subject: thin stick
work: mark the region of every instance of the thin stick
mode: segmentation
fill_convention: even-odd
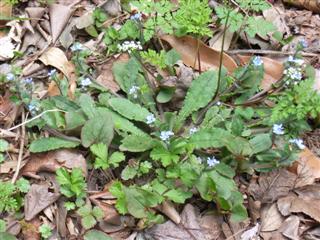
[[[49,112],[66,112],[58,109],[50,109],[52,110],[47,110],[34,117],[19,124],[11,128],[7,129],[7,131],[11,131],[18,128],[35,120],[39,118],[45,114]]]
[[[24,145],[25,137],[25,126],[23,125],[21,125],[21,130],[22,132],[20,138],[20,146],[19,150],[18,159],[17,167],[11,182],[12,182],[13,185],[16,181],[18,177],[21,165],[23,154]],[[22,122],[24,122],[25,118],[25,113],[23,109],[22,116]]]
[[[255,54],[272,55],[293,55],[297,52],[285,52],[270,50],[249,49],[248,49],[240,49],[236,50],[232,50],[226,51],[226,53],[231,54]],[[301,55],[307,57],[312,57],[319,56],[319,55],[315,53],[301,52],[300,53]]]

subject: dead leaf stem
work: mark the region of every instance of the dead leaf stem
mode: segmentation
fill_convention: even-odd
[[[237,50],[232,50],[226,51],[226,53],[231,54],[254,54],[271,55],[293,55],[297,53],[295,52],[285,52],[270,50],[249,49],[239,49]],[[301,55],[307,57],[318,57],[318,54],[314,53],[304,52],[300,52]]]

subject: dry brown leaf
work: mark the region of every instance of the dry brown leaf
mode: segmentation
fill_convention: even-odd
[[[202,42],[190,36],[187,36],[179,38],[171,35],[165,35],[160,38],[167,42],[179,53],[181,57],[183,62],[188,66],[192,67],[197,70],[199,70],[198,57],[198,51],[199,49],[200,58],[201,70],[206,71],[210,69],[214,69],[215,70],[219,68],[220,56],[220,52],[217,51],[209,47]],[[233,72],[237,67],[236,62],[228,55],[224,53],[222,62],[229,72]]]
[[[262,61],[263,59],[265,73],[264,74],[264,78],[261,84],[261,88],[265,90],[269,89],[271,86],[271,85],[275,83],[282,78],[284,68],[282,63],[278,61],[266,57],[262,57]],[[251,56],[247,56],[237,55],[237,57],[241,60],[242,64],[245,64],[249,62],[251,58]]]
[[[220,27],[219,32],[217,32],[209,42],[209,46],[213,49],[217,51],[221,51],[223,39],[224,28],[222,27]],[[225,36],[223,48],[224,50],[225,51],[229,50],[234,34],[234,33],[227,30]]]
[[[112,16],[116,16],[120,14],[121,12],[121,5],[119,0],[107,0],[105,4],[102,5],[102,7],[108,14]]]
[[[18,115],[19,111],[19,106],[13,103],[10,99],[11,95],[9,91],[6,91],[6,92],[4,96],[0,96],[0,113],[1,111],[0,117],[0,121],[2,125],[3,123],[4,128],[9,128],[13,123],[16,119]]]
[[[59,37],[63,30],[67,24],[69,19],[70,18],[73,11],[71,7],[59,4],[50,4],[49,7],[50,22],[52,38],[52,42],[54,43]]]
[[[292,4],[298,7],[302,7],[317,13],[320,13],[320,0],[284,0],[285,4],[286,3]]]
[[[307,148],[306,148],[299,154],[299,158],[288,170],[296,174],[297,174],[298,177],[296,182],[295,187],[301,187],[312,184],[316,181],[315,180],[320,178],[320,158],[319,158],[311,151]]]
[[[40,20],[45,12],[45,8],[39,7],[29,7],[25,9],[25,10],[28,15],[30,19],[31,17],[31,26],[33,27],[37,26],[36,25]]]
[[[319,224],[320,222],[320,207],[319,209],[320,204],[320,200],[316,200],[314,199],[308,200],[300,198],[296,198],[292,203],[290,209],[291,212],[294,213],[303,213],[308,216],[312,218],[318,222]]]
[[[127,62],[129,59],[129,55],[127,54],[122,54],[117,58],[113,58],[105,64],[100,66],[99,67],[98,75],[99,75],[96,80],[97,82],[103,86],[108,89],[112,92],[115,93],[120,90],[120,88],[118,84],[114,79],[112,68],[115,63],[122,62]]]
[[[21,171],[21,174],[27,176],[25,175],[33,176],[39,172],[43,171],[46,172],[55,172],[58,168],[64,167],[70,169],[77,168],[81,168],[86,177],[87,171],[86,161],[82,154],[73,150],[66,149],[62,150],[51,151],[46,153],[44,153],[31,155],[31,158]]]
[[[297,189],[293,190],[298,194],[300,198],[307,199],[315,199],[320,200],[320,185],[318,184],[313,184],[315,185],[310,185],[302,187],[302,188]]]
[[[266,206],[262,209],[261,216],[261,231],[268,232],[278,230],[280,226],[281,226],[283,222],[283,218],[277,208],[276,202],[270,206]]]
[[[250,240],[254,239],[258,237],[259,228],[259,224],[258,222],[255,226],[249,229],[244,232],[243,233],[241,236],[241,240]]]
[[[295,240],[299,239],[298,233],[300,221],[299,217],[294,215],[289,217],[283,222],[283,223],[279,230],[282,234],[290,239]]]
[[[288,196],[278,199],[277,204],[278,209],[283,216],[289,216],[291,212],[290,213],[290,208],[293,201],[293,200],[297,198],[297,196],[293,195],[288,195]]]
[[[38,230],[41,224],[41,222],[39,218],[35,218],[30,221],[28,221],[25,223],[25,227],[22,228],[22,239],[27,240],[40,240],[41,238],[40,234]]]
[[[277,170],[267,173],[262,173],[259,178],[258,182],[251,182],[248,189],[249,193],[253,196],[255,200],[259,200],[263,203],[267,203],[275,201],[281,197],[287,196],[288,192],[293,189],[296,178],[296,175],[284,169],[279,169],[281,170]]]
[[[69,97],[73,98],[74,92],[76,88],[76,83],[75,68],[73,64],[69,61],[68,60],[64,52],[60,49],[55,47],[51,47],[44,53],[43,53],[39,59],[41,61],[46,65],[49,65],[54,67],[58,69],[68,78],[69,82]]]
[[[175,223],[178,224],[181,222],[181,218],[179,214],[172,203],[169,201],[164,201],[157,209],[167,216],[170,219]]]
[[[223,217],[220,215],[216,213],[212,213],[212,212],[203,216],[199,219],[199,223],[201,227],[206,238],[204,239],[217,239],[215,240],[222,239],[220,240],[224,239],[222,230],[221,225],[223,222]]]

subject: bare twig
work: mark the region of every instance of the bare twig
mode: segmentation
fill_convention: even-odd
[[[18,161],[17,165],[16,170],[13,177],[11,182],[14,184],[16,181],[18,177],[21,165],[23,154],[24,145],[25,137],[25,126],[23,125],[21,125],[21,129],[20,144],[19,152],[18,157]],[[22,122],[24,122],[25,118],[25,113],[23,109],[22,116]]]
[[[254,54],[271,55],[293,55],[297,52],[285,52],[270,50],[249,49],[248,49],[240,49],[236,50],[232,50],[226,51],[226,53],[231,54]],[[301,55],[307,57],[312,57],[319,56],[319,54],[313,53],[304,52],[300,52]]]

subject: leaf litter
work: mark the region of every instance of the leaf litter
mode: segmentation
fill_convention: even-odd
[[[97,225],[97,230],[91,230],[83,235],[84,231],[75,217],[66,210],[54,173],[62,167],[72,170],[77,168],[81,169],[85,177],[90,178],[94,175],[101,179],[107,174],[109,179],[114,179],[113,173],[93,169],[87,162],[88,155],[83,151],[66,149],[37,154],[25,153],[20,176],[29,177],[31,184],[24,201],[24,221],[18,223],[19,227],[7,226],[7,231],[16,236],[26,239],[41,239],[38,227],[48,221],[57,236],[76,238],[82,234],[85,239],[109,239],[109,235],[115,239],[180,239],[258,239],[259,235],[266,239],[271,239],[272,234],[280,238],[297,239],[307,236],[320,236],[319,230],[308,225],[316,226],[320,222],[319,201],[319,189],[320,165],[318,140],[310,135],[305,137],[308,148],[304,149],[290,168],[277,170],[266,173],[259,173],[243,184],[237,182],[245,199],[246,206],[253,202],[253,207],[248,207],[252,220],[251,224],[235,224],[214,212],[207,212],[207,206],[198,207],[196,201],[191,201],[182,208],[169,201],[164,202],[152,210],[162,212],[166,218],[166,222],[141,231],[134,230],[144,226],[143,220],[138,222],[131,216],[122,216],[116,210],[114,197],[107,187],[95,185],[96,191],[92,192],[87,200],[102,209],[104,218]],[[23,53],[21,62],[24,78],[32,74],[37,80],[44,79],[42,69],[49,70],[53,67],[61,72],[68,79],[67,96],[71,99],[75,98],[77,85],[76,68],[71,61],[67,49],[78,36],[83,41],[83,36],[94,23],[92,11],[83,11],[83,5],[88,10],[100,6],[116,21],[123,11],[119,0],[93,1],[95,4],[82,1],[55,3],[48,6],[31,3],[23,10],[29,18],[24,23],[12,22],[6,24],[12,30],[6,35],[0,35],[0,57],[2,62],[13,59],[17,50]],[[172,35],[160,35],[162,44],[167,43],[181,55],[182,63],[176,65],[178,79],[167,83],[176,87],[175,92],[182,100],[197,70],[202,72],[212,69],[219,69],[222,43],[222,35],[218,38],[203,42],[189,36],[177,38]],[[275,25],[282,25],[281,34],[297,34],[289,47],[283,47],[281,51],[292,50],[293,45],[301,39],[298,33],[304,35],[310,45],[305,51],[318,52],[317,47],[320,22],[318,16],[311,12],[319,12],[318,6],[313,1],[284,1],[306,10],[298,10],[278,4],[268,12],[263,12],[264,18],[274,20]],[[1,136],[15,146],[20,130],[5,132],[20,121],[21,109],[11,101],[12,96],[8,91],[1,93],[0,112]],[[124,90],[115,79],[112,67],[116,62],[127,63],[129,59],[124,53],[106,60],[100,55],[95,61],[99,64],[92,64],[95,71],[96,83],[115,95]],[[281,59],[275,58],[273,52],[262,57],[265,73],[260,88],[267,92],[281,79],[284,69]],[[250,55],[228,54],[223,52],[222,64],[231,74],[238,65],[247,65],[251,59]],[[15,169],[18,149],[13,148],[8,160],[0,165],[1,179],[7,179]],[[279,43],[270,36],[264,37],[258,35],[252,39],[241,36],[242,40],[254,45],[273,47]],[[46,91],[50,96],[60,96],[61,92],[56,82],[52,82],[36,92]],[[1,6],[1,10],[7,18],[12,16],[12,9],[9,5]],[[235,47],[232,41],[234,34],[228,33],[225,50]],[[144,75],[154,77],[150,72],[150,67],[142,70]],[[258,213],[255,220],[250,212],[255,209]],[[76,128],[67,133],[79,135]],[[95,50],[99,51],[95,39],[92,43]],[[311,59],[316,67],[319,59]],[[63,103],[65,108],[72,109],[68,103]],[[25,151],[30,139],[25,139]],[[0,21],[1,29],[7,21]],[[109,101],[100,100],[99,104],[105,104]],[[75,15],[75,11],[79,11],[80,18]],[[59,46],[58,39],[62,43],[63,47]],[[178,97],[174,102],[178,104]],[[48,136],[48,131],[43,134]]]

